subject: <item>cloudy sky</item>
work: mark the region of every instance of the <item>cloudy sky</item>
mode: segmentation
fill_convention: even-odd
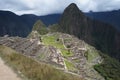
[[[66,7],[71,3],[76,3],[77,5],[82,11],[87,12],[91,10],[95,12],[102,11],[107,11],[120,9],[120,0],[0,0],[0,10],[8,10],[16,13],[17,14],[21,15],[22,14],[30,14],[43,15],[55,13],[59,13],[63,12],[63,11],[65,8]]]

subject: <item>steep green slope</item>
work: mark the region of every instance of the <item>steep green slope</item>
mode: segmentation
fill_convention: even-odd
[[[104,61],[100,64],[94,66],[95,70],[96,70],[103,76],[105,76],[103,77],[107,80],[120,80],[120,63],[116,60],[106,55],[102,54],[101,55],[104,59]]]

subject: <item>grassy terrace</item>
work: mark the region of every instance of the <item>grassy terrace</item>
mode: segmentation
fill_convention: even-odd
[[[61,40],[57,41],[57,35],[49,35],[51,36],[44,35],[42,38],[42,40],[45,45],[49,45],[54,46],[59,49],[61,50],[63,56],[68,57],[68,56],[72,56],[73,54],[74,53],[70,52],[66,49],[65,48]]]
[[[54,46],[59,49],[64,57],[68,57],[73,55],[74,54],[66,49],[65,48],[63,44],[62,40],[57,41],[58,37],[57,39],[57,35],[48,35],[50,36],[44,35],[42,38],[42,40],[45,45],[49,45]],[[68,70],[73,70],[71,71],[75,70],[75,68],[73,64],[74,63],[69,62],[66,58],[64,61],[65,61],[66,66]]]
[[[46,64],[39,62],[41,63],[39,63],[32,59],[27,57],[20,54],[19,54],[13,50],[9,48],[4,46],[0,46],[0,58],[1,56],[3,60],[13,68],[16,72],[16,74],[19,70],[23,76],[24,75],[27,79],[24,80],[81,80],[80,78],[74,75],[68,74],[54,68]]]
[[[67,65],[68,70],[75,71],[76,69],[72,62],[69,61],[65,59],[66,67]]]

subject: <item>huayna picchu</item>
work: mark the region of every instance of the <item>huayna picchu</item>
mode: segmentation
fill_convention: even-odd
[[[102,51],[102,52],[107,54],[118,59],[120,59],[120,45],[119,47],[120,43],[120,32],[119,32],[112,26],[108,24],[98,21],[91,19],[85,16],[83,12],[82,14],[82,11],[80,11],[76,4],[73,3],[71,4],[65,9],[63,14],[59,23],[60,27],[60,31],[63,32],[73,35],[74,35],[83,40],[89,44],[95,46],[97,49]]]

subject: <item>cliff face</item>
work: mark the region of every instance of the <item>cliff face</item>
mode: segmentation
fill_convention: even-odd
[[[102,22],[101,22],[91,19],[85,16],[83,12],[82,14],[82,10],[81,12],[76,5],[76,4],[73,3],[69,5],[65,10],[63,14],[59,23],[61,27],[60,31],[61,30],[63,32],[71,34],[76,36],[79,37],[79,38],[84,40],[88,43],[95,46],[98,50],[102,50],[101,51],[117,58],[119,54],[120,48],[118,45],[120,42],[120,36],[117,30],[113,29],[115,28],[110,25]]]

